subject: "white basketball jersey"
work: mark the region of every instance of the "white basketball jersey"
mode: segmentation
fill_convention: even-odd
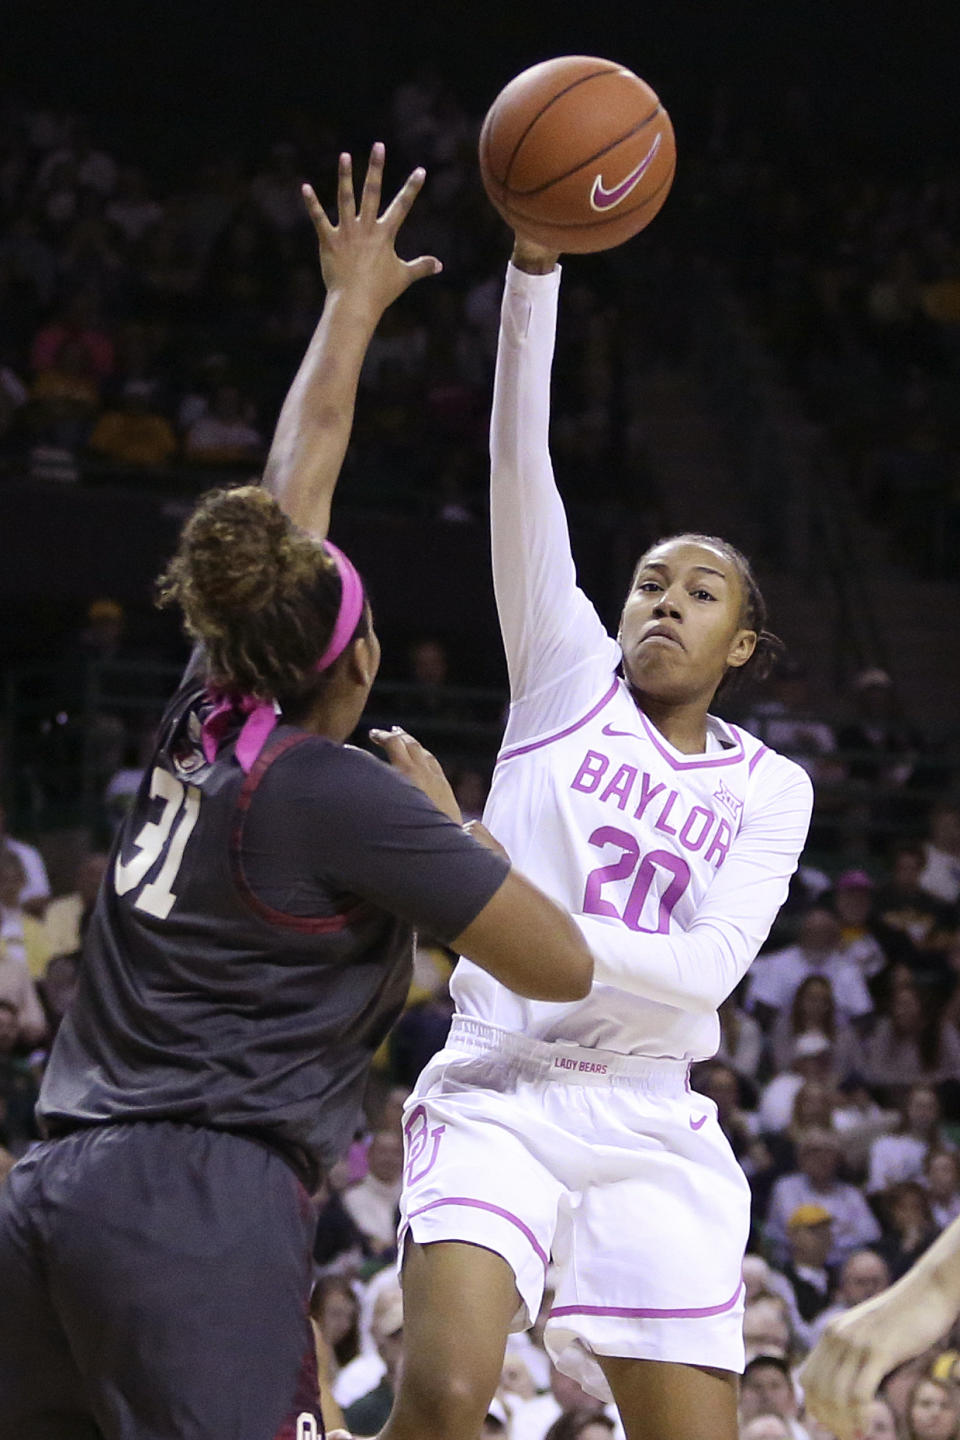
[[[616,976],[620,984],[596,983],[587,999],[567,1005],[523,1000],[471,962],[460,960],[451,987],[459,1011],[532,1036],[645,1055],[697,1059],[714,1054],[720,1039],[716,1005],[733,989],[758,951],[784,898],[806,834],[813,797],[804,771],[739,728],[709,716],[706,752],[690,756],[674,749],[643,714],[617,670],[621,652],[576,584],[563,511],[553,480],[547,445],[549,378],[559,274],[531,277],[510,268],[504,304],[492,429],[492,525],[495,586],[511,680],[511,713],[483,819],[519,870],[572,912],[596,955],[598,976]]]

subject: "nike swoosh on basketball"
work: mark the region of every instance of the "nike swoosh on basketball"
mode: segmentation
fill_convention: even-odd
[[[660,147],[663,134],[658,133],[645,157],[641,161],[619,184],[609,190],[604,187],[601,174],[595,176],[590,196],[591,207],[598,211],[606,211],[620,204],[634,189],[652,162]]]
[[[695,1131],[699,1131],[705,1123],[708,1117],[706,1113],[695,1120],[691,1116],[689,1120],[690,1128]]]
[[[633,732],[623,731],[614,728],[606,723],[602,728],[602,734],[612,737],[624,737],[638,739],[642,738]]]

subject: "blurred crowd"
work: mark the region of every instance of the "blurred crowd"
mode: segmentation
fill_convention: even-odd
[[[687,147],[671,203],[645,241],[643,267],[626,265],[623,250],[579,265],[563,291],[563,344],[555,368],[554,452],[567,494],[616,503],[646,464],[635,377],[658,358],[682,355],[690,340],[704,271],[742,297],[765,342],[844,462],[855,502],[888,529],[903,557],[945,575],[960,517],[960,182],[931,163],[892,179],[889,156],[870,161],[869,146],[850,153],[805,89],[784,94],[775,124],[756,126],[718,93],[701,140]],[[216,471],[257,468],[285,390],[315,324],[323,294],[313,235],[304,213],[298,182],[310,177],[329,207],[339,136],[324,120],[251,154],[204,155],[173,173],[121,154],[80,115],[29,108],[8,97],[0,111],[0,456],[8,471],[69,480],[123,478],[196,490]],[[482,513],[488,404],[506,233],[482,193],[474,154],[479,123],[437,75],[427,72],[396,87],[381,115],[391,186],[417,163],[428,167],[428,184],[403,232],[406,254],[435,253],[444,260],[443,279],[417,287],[389,312],[370,350],[348,472],[353,500],[467,521]]]
[[[747,1369],[742,1391],[742,1440],[830,1440],[805,1412],[794,1369],[831,1316],[888,1286],[960,1210],[960,804],[926,740],[903,721],[889,675],[873,667],[855,677],[842,715],[819,712],[803,665],[788,660],[738,718],[812,774],[817,800],[812,839],[766,949],[723,1010],[720,1054],[696,1068],[693,1083],[711,1101],[753,1188],[753,1231],[745,1268]],[[313,234],[303,214],[298,181],[309,176],[327,203],[338,143],[332,129],[269,145],[250,163],[228,154],[163,179],[117,153],[78,116],[31,109],[7,100],[0,115],[0,474],[203,488],[214,475],[248,474],[259,467],[281,398],[317,319],[322,295]],[[776,158],[766,140],[737,131],[718,104],[705,162],[694,163],[673,235],[687,227],[688,258],[701,248],[745,297],[772,347],[848,461],[855,494],[920,565],[940,570],[958,510],[956,391],[960,358],[960,184],[937,177],[850,186],[819,162],[800,93],[787,98]],[[483,514],[488,406],[505,238],[478,188],[473,157],[477,122],[434,77],[398,86],[385,123],[392,181],[424,162],[430,181],[403,234],[406,253],[442,256],[444,279],[417,288],[390,313],[370,349],[347,479],[353,500],[469,524]],[[407,1009],[378,1059],[365,1127],[318,1193],[314,1318],[333,1387],[354,1432],[371,1435],[387,1416],[400,1358],[404,1315],[393,1269],[404,1099],[449,1026],[451,955],[422,939]],[[101,803],[101,828],[51,886],[41,851],[0,823],[0,1159],[6,1168],[38,1138],[32,1111],[46,1056],[82,964],[82,936],[105,866],[108,837],[139,781],[149,715],[117,709],[88,717],[80,742]],[[568,493],[617,499],[643,459],[625,352],[639,363],[677,342],[678,298],[661,255],[649,285],[612,305],[617,262],[564,288],[566,342],[555,373],[556,459]],[[484,1435],[516,1440],[606,1440],[619,1423],[550,1365],[542,1344],[543,1311],[531,1334],[513,1337]],[[960,1435],[960,1333],[886,1379],[867,1440],[952,1440]],[[444,644],[425,634],[410,650],[405,685],[389,716],[433,741],[478,726],[478,702],[453,685]],[[127,658],[122,607],[106,597],[92,608],[61,676],[82,689],[86,667]],[[490,756],[459,767],[456,788],[466,816],[482,811]],[[23,774],[6,775],[5,792],[22,795]],[[643,303],[642,338],[629,304]]]
[[[774,124],[764,129],[737,121],[728,96],[719,98],[713,119],[713,143],[699,176],[701,217],[712,257],[723,262],[737,291],[748,299],[752,318],[783,364],[785,376],[802,394],[810,417],[822,424],[839,454],[858,506],[888,531],[896,553],[924,572],[949,576],[960,525],[960,186],[955,165],[937,160],[934,146],[908,151],[894,164],[879,140],[862,135],[851,141],[848,113],[833,117],[800,85],[783,95]]]
[[[203,159],[194,170],[161,183],[144,166],[117,158],[80,116],[31,110],[8,102],[0,117],[0,453],[9,472],[63,480],[133,480],[197,490],[218,473],[257,470],[282,399],[318,318],[323,295],[315,242],[299,186],[308,176],[334,216],[337,136],[322,125],[298,145],[280,139],[251,161],[234,153]],[[470,521],[482,500],[486,467],[486,425],[507,235],[481,193],[475,161],[476,122],[435,79],[398,86],[383,125],[389,138],[387,186],[397,187],[408,170],[423,163],[431,178],[402,233],[405,254],[436,253],[444,262],[443,279],[417,287],[388,313],[369,351],[348,473],[352,501]],[[558,373],[565,416],[558,450],[598,475],[612,436],[614,317],[587,284],[571,288],[567,303],[578,344]]]

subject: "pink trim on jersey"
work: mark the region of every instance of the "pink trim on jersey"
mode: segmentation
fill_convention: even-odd
[[[752,774],[755,767],[763,755],[768,752],[768,747],[761,744],[750,760],[748,767],[748,774]]]
[[[546,1270],[549,1262],[548,1256],[529,1227],[515,1215],[507,1210],[487,1202],[465,1197],[444,1197],[431,1202],[410,1214],[407,1218],[407,1229],[414,1219],[430,1210],[440,1207],[454,1205],[483,1210],[497,1215],[515,1225],[527,1239]]]
[[[567,727],[541,739],[501,752],[497,760],[497,764],[545,746],[568,736],[596,717],[615,695],[619,686],[619,681],[615,678],[612,686],[589,712]]]
[[[548,1318],[574,1314],[583,1315],[608,1316],[618,1318],[650,1318],[654,1319],[691,1318],[707,1318],[727,1312],[735,1306],[741,1294],[742,1282],[740,1282],[729,1300],[718,1305],[708,1307],[671,1309],[593,1306],[575,1305],[558,1307],[551,1310]]]
[[[741,762],[744,757],[743,741],[737,736],[737,746],[735,750],[708,758],[697,759],[691,758],[686,760],[675,757],[665,746],[655,728],[639,708],[637,712],[649,739],[662,758],[675,770],[699,769],[733,765]]]

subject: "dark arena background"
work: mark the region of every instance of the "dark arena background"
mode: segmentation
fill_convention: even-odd
[[[912,1186],[924,1236],[960,1208],[957,1165],[947,1195],[931,1192],[926,1152],[960,1140],[960,587],[960,171],[957,159],[960,5],[919,0],[904,8],[845,0],[547,6],[492,0],[482,5],[118,4],[6,4],[0,67],[0,652],[4,673],[0,773],[6,835],[40,850],[55,904],[75,906],[68,944],[44,917],[45,890],[31,891],[29,944],[22,938],[16,875],[1,892],[4,944],[27,950],[44,1017],[10,1044],[40,1069],[70,969],[48,970],[77,945],[85,860],[105,852],[138,780],[154,724],[187,653],[173,618],[155,610],[151,588],[196,497],[209,487],[258,475],[282,398],[323,305],[316,244],[298,193],[304,178],[332,208],[337,152],[386,141],[388,190],[421,162],[429,173],[400,248],[442,258],[443,277],[418,284],[387,316],[369,353],[331,531],[367,576],[385,652],[369,723],[403,723],[442,758],[467,814],[480,813],[502,727],[506,688],[487,557],[486,443],[500,288],[510,237],[484,198],[475,160],[479,122],[500,87],[527,64],[568,52],[613,57],[651,81],[674,118],[679,162],[673,193],[648,231],[618,250],[566,262],[554,383],[552,445],[583,584],[613,628],[636,555],[653,539],[685,528],[726,536],[750,555],[786,652],[769,682],[731,695],[724,712],[808,768],[817,795],[808,851],[767,949],[797,948],[812,974],[857,968],[869,1008],[848,1014],[833,994],[828,1019],[752,1013],[749,980],[725,1009],[723,1058],[702,1077],[755,1188],[755,1250],[776,1268],[791,1257],[775,1188],[794,1167],[790,1103],[763,1102],[787,1074],[809,1081],[816,1121],[846,1133],[845,1178],[867,1194],[869,1226],[837,1260],[866,1243],[896,1275],[913,1252],[887,1192],[892,1181]],[[933,1087],[941,1115],[887,1173],[876,1159],[876,1137],[898,1128],[897,1107],[919,1085]],[[18,1154],[33,1136],[18,1107],[0,1100],[0,1137]],[[784,1301],[782,1348],[792,1356],[810,1342],[810,1319]],[[383,1056],[383,1082],[412,1083],[416,1046]],[[828,1059],[794,1061],[797,1031],[824,1032]],[[441,984],[414,1004],[444,1007]],[[785,1294],[775,1268],[762,1288]]]

